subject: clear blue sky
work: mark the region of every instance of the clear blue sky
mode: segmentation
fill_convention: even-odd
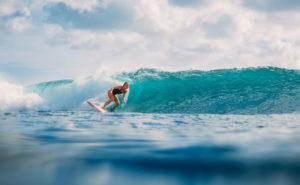
[[[14,80],[20,83],[28,84],[47,80],[72,79],[81,76],[86,76],[97,73],[102,70],[132,70],[143,67],[158,68],[168,70],[199,69],[207,70],[221,68],[268,66],[274,66],[287,68],[300,69],[300,0],[162,0],[31,0],[0,0],[0,75]]]

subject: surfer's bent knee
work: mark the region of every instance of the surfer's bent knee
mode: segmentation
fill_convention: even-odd
[[[120,105],[120,103],[119,99],[115,96],[114,95],[114,100],[116,104],[116,105]]]

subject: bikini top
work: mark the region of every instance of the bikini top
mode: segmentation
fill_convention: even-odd
[[[114,95],[118,94],[122,94],[121,90],[115,88],[114,90],[113,88],[112,94]]]

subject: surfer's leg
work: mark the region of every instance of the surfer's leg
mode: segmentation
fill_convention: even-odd
[[[109,99],[102,107],[104,109],[106,109],[104,108],[114,100]]]
[[[120,104],[119,100],[117,96],[114,96],[114,98],[115,104],[111,110],[112,112],[117,106],[121,105]]]
[[[110,98],[102,107],[104,110],[105,108],[105,107],[113,101],[114,101],[114,95],[112,93],[108,92],[108,97]]]

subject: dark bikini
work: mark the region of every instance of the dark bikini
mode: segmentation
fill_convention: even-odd
[[[121,90],[117,89],[113,89],[112,94],[114,95],[118,94],[122,94]]]

